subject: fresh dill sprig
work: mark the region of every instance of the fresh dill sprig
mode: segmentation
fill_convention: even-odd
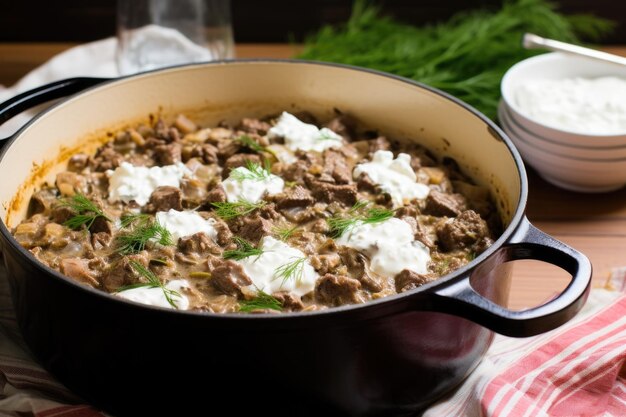
[[[270,309],[280,311],[282,310],[282,303],[277,299],[269,294],[266,293],[261,290],[258,290],[256,297],[250,300],[245,300],[240,303],[239,310],[241,312],[250,312],[256,310]]]
[[[291,257],[293,260],[278,267],[274,272],[273,279],[282,279],[282,285],[284,285],[288,280],[293,279],[299,284],[302,280],[303,276],[306,257]]]
[[[239,142],[244,146],[258,153],[262,153],[265,152],[277,157],[276,153],[271,149],[261,145],[255,141],[248,135],[242,135],[234,139]]]
[[[223,252],[223,258],[226,259],[242,260],[251,256],[260,256],[264,252],[262,248],[258,248],[254,247],[251,243],[237,236],[236,235],[233,239],[239,248],[235,250],[228,250]]]
[[[353,3],[352,15],[344,25],[322,27],[318,33],[306,40],[304,49],[299,58],[336,62],[371,68],[403,76],[442,89],[477,108],[491,118],[495,118],[500,97],[500,83],[503,75],[512,65],[526,58],[543,52],[527,50],[521,46],[522,35],[527,32],[567,42],[579,43],[580,35],[596,40],[610,32],[615,25],[607,20],[588,15],[567,16],[557,12],[557,2],[546,0],[509,0],[502,2],[502,7],[495,11],[479,10],[457,14],[448,21],[428,26],[414,26],[402,23],[384,15],[374,1],[358,0]]]
[[[289,227],[289,225],[285,225],[287,226],[273,226],[272,231],[276,237],[278,237],[280,240],[285,241],[289,239],[294,233],[298,228],[298,226]]]
[[[241,216],[246,215],[252,212],[257,209],[264,207],[267,203],[266,201],[262,200],[257,203],[253,203],[245,200],[240,200],[236,202],[221,202],[211,203],[216,209],[216,214],[221,218],[225,220],[229,220]]]
[[[132,214],[127,214],[123,215],[120,219],[120,224],[121,228],[125,228],[134,223],[140,221],[142,224],[146,222],[151,218],[148,214],[139,213],[130,213]]]
[[[173,299],[173,297],[181,298],[181,295],[177,291],[167,288],[156,275],[136,261],[132,260],[129,262],[133,269],[149,281],[146,283],[141,283],[133,284],[121,287],[116,290],[117,293],[136,288],[140,288],[144,287],[149,288],[160,288],[163,292],[166,299],[169,304],[176,309],[178,308]]]
[[[351,229],[361,224],[374,224],[383,222],[393,217],[394,211],[389,209],[373,207],[369,209],[362,215],[358,215],[351,217],[340,217],[334,216],[327,219],[330,230],[329,232],[332,238],[338,238]],[[348,212],[352,213],[357,210],[351,210]],[[358,201],[355,205],[360,203]]]
[[[134,227],[130,232],[118,235],[116,238],[118,245],[117,252],[123,255],[126,255],[140,252],[144,250],[149,241],[156,241],[159,245],[168,246],[173,244],[171,233],[156,220],[145,220]]]
[[[266,158],[265,162],[265,166],[263,168],[260,164],[249,161],[246,161],[246,171],[235,169],[230,173],[230,177],[239,182],[246,180],[258,181],[262,181],[270,178],[271,173],[269,167],[269,162]]]
[[[366,200],[359,200],[350,208],[349,212],[352,213],[356,212],[370,204],[370,201]]]
[[[75,230],[85,225],[88,230],[98,217],[101,217],[108,221],[111,221],[100,208],[83,194],[78,193],[69,198],[61,201],[61,205],[66,206],[77,212],[78,213],[64,222],[64,225],[74,230]]]
[[[239,142],[244,146],[254,151],[259,152],[265,152],[266,148],[255,141],[249,136],[247,135],[242,135],[234,139]]]

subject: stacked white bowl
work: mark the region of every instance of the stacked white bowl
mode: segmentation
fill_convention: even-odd
[[[520,62],[509,69],[501,83],[502,100],[498,110],[500,124],[519,150],[526,163],[533,167],[546,180],[560,187],[579,192],[605,192],[618,189],[626,185],[626,130],[601,133],[582,129],[578,123],[570,126],[542,119],[528,110],[528,103],[523,104],[519,97],[519,89],[532,83],[545,80],[584,79],[597,79],[601,77],[616,77],[626,82],[626,67],[562,53],[550,53],[533,57]],[[613,105],[610,111],[619,111]],[[626,117],[626,106],[624,112]]]

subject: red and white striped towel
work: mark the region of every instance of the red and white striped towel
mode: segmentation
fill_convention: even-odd
[[[482,362],[463,384],[447,397],[424,412],[423,417],[534,417],[542,416],[583,417],[609,417],[626,416],[626,372],[620,375],[626,354],[626,269],[614,271],[609,288],[594,288],[585,307],[575,319],[558,329],[535,337],[520,339],[497,336]],[[83,403],[31,359],[20,338],[11,307],[7,289],[2,278],[0,288],[0,331],[0,416],[69,417],[99,417],[107,415]]]
[[[469,417],[626,417],[626,372],[621,372],[626,353],[626,269],[616,269],[605,287],[593,289],[586,305],[576,318],[560,328],[535,337],[516,339],[498,335],[480,365],[452,395],[436,404],[424,413],[424,417],[458,416]]]

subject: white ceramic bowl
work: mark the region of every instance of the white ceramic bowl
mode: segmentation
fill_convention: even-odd
[[[528,130],[517,121],[513,119],[508,108],[502,100],[498,109],[498,117],[502,127],[517,146],[521,142],[550,154],[554,154],[565,157],[579,159],[595,161],[612,161],[626,159],[626,146],[606,147],[580,146],[567,146],[553,140],[539,136]]]
[[[504,76],[501,83],[501,95],[511,118],[528,131],[536,135],[567,146],[606,147],[614,148],[626,146],[626,132],[615,135],[600,135],[584,134],[551,127],[525,116],[514,100],[514,92],[521,85],[529,80],[542,79],[557,79],[578,77],[593,78],[605,76],[616,76],[626,79],[626,67],[562,53],[548,53],[523,60],[511,67]]]

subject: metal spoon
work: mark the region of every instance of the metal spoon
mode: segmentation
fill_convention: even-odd
[[[523,39],[523,44],[524,48],[529,49],[545,48],[545,49],[573,54],[624,66],[626,63],[626,58],[612,54],[592,49],[555,40],[541,37],[531,33],[525,33]]]

